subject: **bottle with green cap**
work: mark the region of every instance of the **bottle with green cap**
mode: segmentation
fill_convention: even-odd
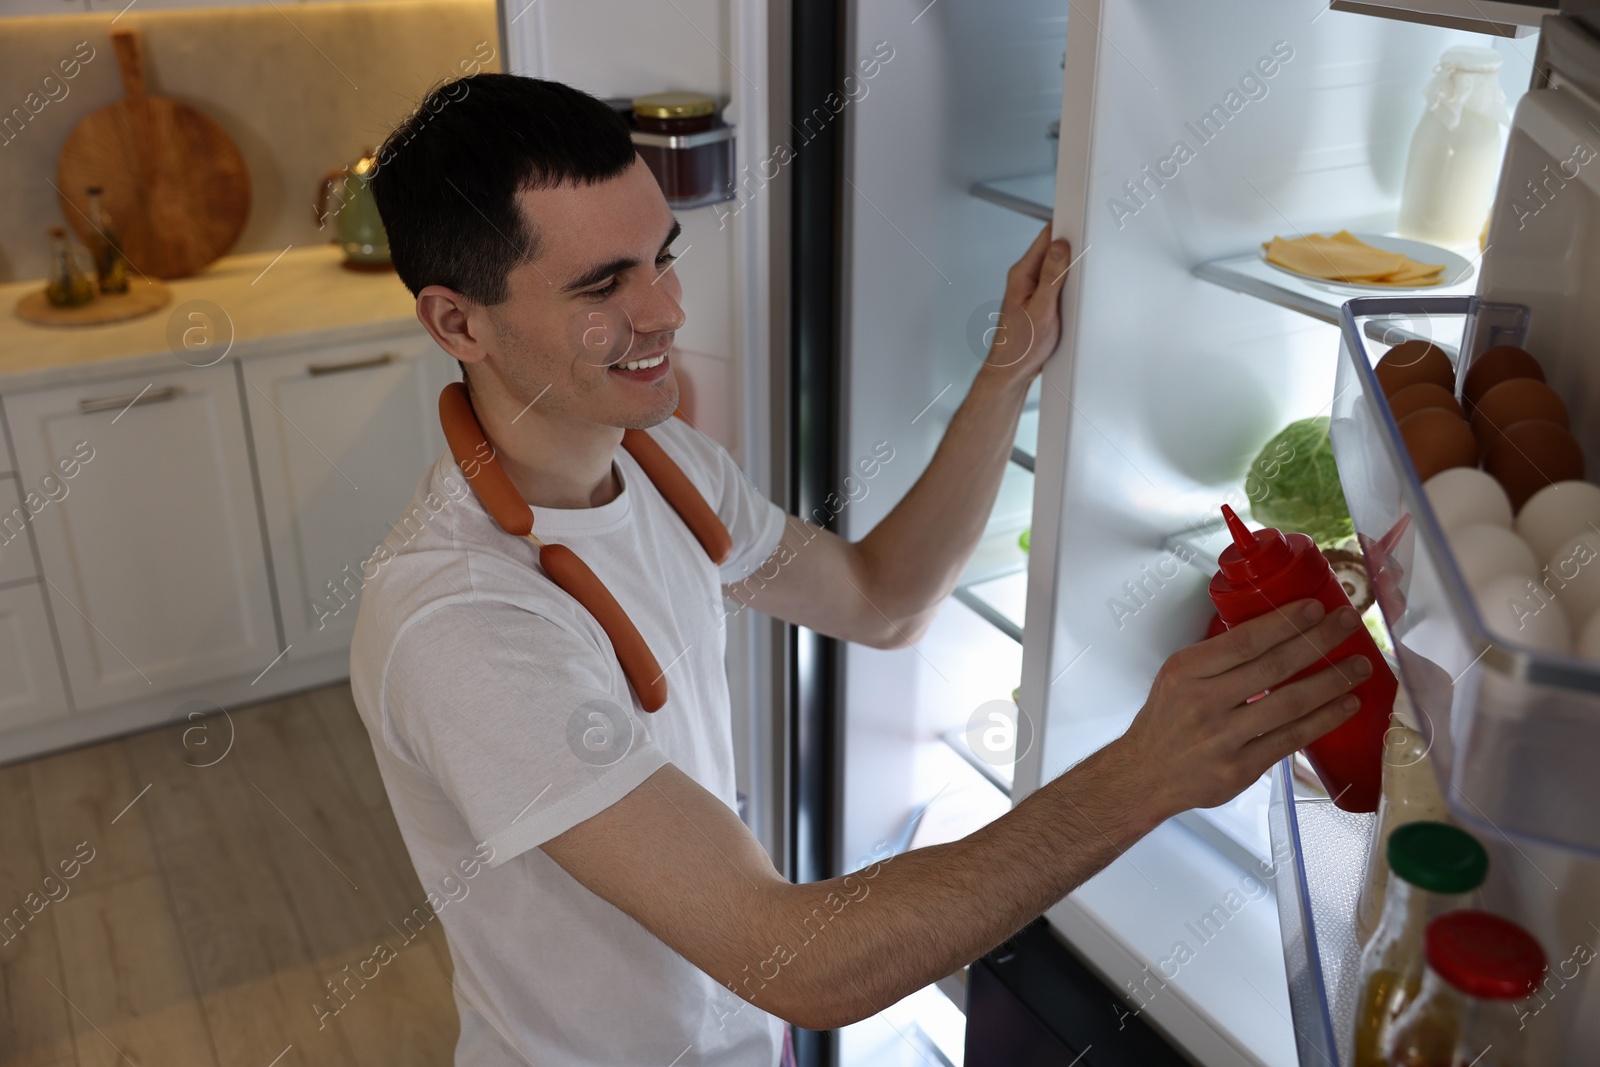
[[[1424,974],[1423,943],[1428,924],[1440,914],[1472,906],[1472,897],[1487,877],[1488,855],[1476,838],[1452,825],[1424,820],[1399,826],[1389,836],[1386,852],[1389,870],[1383,909],[1376,931],[1362,952],[1353,1047],[1353,1067],[1385,1067],[1384,1047],[1395,1021],[1418,995]]]
[[[1541,946],[1526,930],[1511,921],[1486,912],[1462,910],[1439,916],[1425,930],[1426,968],[1419,995],[1394,1024],[1384,1050],[1386,1067],[1525,1067],[1534,1061],[1528,1055],[1525,1005],[1545,980],[1548,960]]]

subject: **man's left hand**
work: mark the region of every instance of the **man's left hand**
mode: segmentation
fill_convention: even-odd
[[[1008,271],[1004,297],[983,371],[985,375],[1022,383],[1030,382],[1056,347],[1060,337],[1059,295],[1070,261],[1070,247],[1065,239],[1050,240],[1051,225],[1047,224],[1023,256]]]

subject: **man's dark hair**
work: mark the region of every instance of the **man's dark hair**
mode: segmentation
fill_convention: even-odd
[[[570,183],[594,183],[620,176],[636,159],[627,126],[617,111],[599,99],[561,83],[499,73],[479,73],[432,89],[417,110],[392,132],[378,153],[378,164],[370,183],[388,238],[395,271],[414,295],[427,285],[443,285],[483,305],[494,305],[508,299],[507,273],[536,254],[538,231],[534,220],[524,218],[516,199],[518,191]]]

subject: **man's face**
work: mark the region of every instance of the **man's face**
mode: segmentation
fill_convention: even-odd
[[[537,258],[514,269],[509,276],[510,299],[488,310],[498,343],[491,359],[518,406],[537,402],[536,412],[624,428],[648,428],[672,416],[680,396],[668,352],[684,317],[680,306],[681,284],[671,266],[670,246],[679,229],[648,167],[638,158],[621,176],[596,184],[560,186],[519,193],[520,208],[537,230]]]

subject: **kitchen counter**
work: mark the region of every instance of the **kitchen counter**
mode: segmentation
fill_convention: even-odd
[[[225,257],[198,275],[166,282],[173,296],[164,308],[138,319],[96,326],[41,326],[20,319],[13,310],[20,297],[43,286],[39,278],[0,286],[0,313],[8,318],[0,337],[0,392],[11,393],[143,372],[220,362],[217,350],[186,351],[183,346],[184,329],[207,329],[205,319],[190,318],[191,311],[210,315],[219,345],[226,345],[229,326],[234,334],[228,358],[247,358],[305,346],[308,341],[330,344],[374,336],[374,327],[391,327],[395,333],[419,330],[412,296],[393,272],[367,273],[342,268],[342,253],[332,243],[303,248]],[[197,300],[211,304],[186,306]]]

